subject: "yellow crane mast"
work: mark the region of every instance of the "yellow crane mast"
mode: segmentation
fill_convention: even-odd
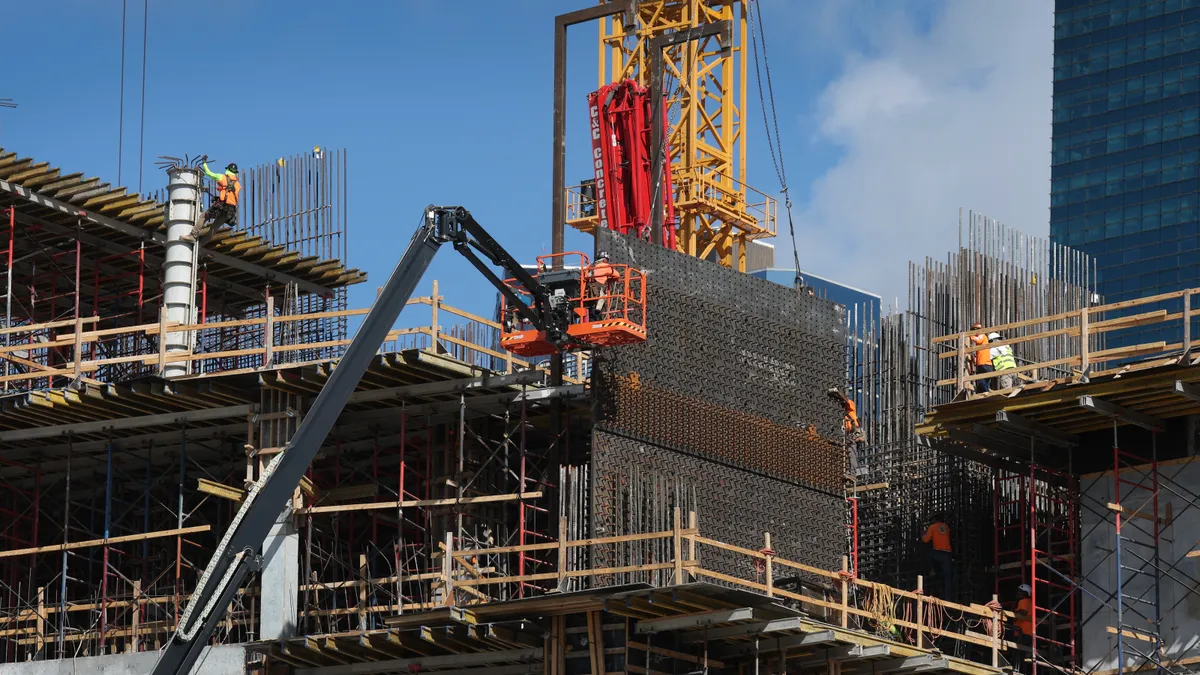
[[[668,113],[668,136],[677,221],[677,250],[745,272],[747,242],[776,235],[776,203],[773,198],[747,185],[745,178],[746,160],[746,90],[747,0],[655,0],[636,3],[636,21],[627,26],[620,16],[608,16],[599,20],[599,86],[631,79],[648,88],[651,81],[651,42],[655,38],[725,21],[732,27],[732,44],[723,44],[716,34],[667,47],[663,55]],[[568,189],[566,222],[587,232],[596,226],[595,211],[583,208],[586,203],[580,185]]]

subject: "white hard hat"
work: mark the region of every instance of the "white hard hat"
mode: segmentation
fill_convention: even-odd
[[[1030,585],[1026,584],[1019,585],[1019,591],[1023,592],[1027,594],[1032,595],[1032,589]]]
[[[1000,339],[1000,334],[996,332],[995,332],[988,334],[988,339],[991,340],[996,340]]]

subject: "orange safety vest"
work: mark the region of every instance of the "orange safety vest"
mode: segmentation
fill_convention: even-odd
[[[620,277],[617,272],[608,262],[599,262],[592,267],[591,276],[594,281],[604,284],[615,281]]]
[[[922,538],[922,543],[932,543],[935,551],[952,552],[948,527],[945,523],[939,522],[931,524]]]
[[[974,353],[975,361],[975,365],[990,365],[992,362],[990,351],[985,349]],[[987,344],[988,340],[986,334],[980,334],[971,337],[971,341],[977,346]]]
[[[1025,635],[1029,636],[1033,635],[1032,604],[1030,598],[1021,598],[1017,605],[1017,609],[1026,612],[1026,617],[1017,617],[1015,623],[1018,629]]]
[[[858,428],[859,424],[856,412],[856,404],[852,401],[846,398],[845,403],[846,412],[845,419],[845,431],[848,433],[852,433]]]
[[[221,175],[217,182],[219,187],[218,200],[236,208],[241,189],[240,182],[236,176],[231,176],[227,173]]]

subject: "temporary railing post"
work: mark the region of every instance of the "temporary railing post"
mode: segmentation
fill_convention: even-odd
[[[443,563],[442,567],[443,575],[443,589],[444,593],[443,602],[444,606],[453,606],[454,602],[452,580],[453,582],[453,562],[454,544],[452,532],[446,532],[444,541],[445,543]]]
[[[274,325],[274,298],[268,293],[266,299],[266,303],[264,329],[264,350],[263,367],[266,368],[272,366],[274,347],[273,341]]]
[[[964,333],[959,335],[958,344],[957,389],[957,393],[961,393],[964,389],[966,385],[965,380],[965,371],[966,365],[965,361],[966,335]]]
[[[924,649],[924,638],[923,631],[925,606],[923,584],[923,575],[917,576],[917,593],[916,604],[917,612],[916,623],[917,627],[916,646],[920,649]]]
[[[771,536],[769,532],[764,532],[764,547],[765,559],[764,564],[766,593],[768,597],[773,597],[773,557],[771,543]]]
[[[1190,354],[1191,346],[1191,330],[1190,326],[1191,322],[1191,288],[1183,292],[1183,308],[1182,312],[1183,328],[1183,354],[1185,358]]]
[[[559,591],[564,590],[567,568],[567,548],[568,516],[564,514],[559,520],[558,555],[558,568],[557,577]]]
[[[432,283],[431,312],[431,338],[432,342],[431,347],[435,353],[438,351],[439,332],[439,296],[439,287],[438,282],[435,278]]]
[[[992,650],[992,667],[999,667],[1000,638],[1003,613],[995,607],[1000,607],[997,594],[993,594],[992,601],[992,628],[991,632]]]
[[[133,580],[132,584],[133,600],[131,626],[131,639],[129,643],[129,651],[136,653],[139,651],[139,628],[141,608],[141,580]]]
[[[166,365],[166,356],[167,334],[166,328],[167,324],[167,311],[165,307],[160,307],[159,316],[158,339],[158,374],[161,376],[164,372]]]
[[[681,585],[683,582],[683,552],[681,528],[681,511],[679,507],[675,507],[673,511],[673,559],[674,585]]]
[[[1089,330],[1088,326],[1089,316],[1089,309],[1085,307],[1080,310],[1081,360],[1081,374],[1086,375],[1089,367]]]
[[[76,316],[74,327],[74,377],[79,378],[82,372],[82,345],[83,343],[82,336],[83,328],[82,330],[83,321],[81,317]]]
[[[848,629],[849,617],[848,607],[849,601],[849,584],[850,580],[848,558],[845,556],[842,557],[842,573],[840,578],[841,584],[841,626]]]
[[[688,559],[693,566],[693,569],[698,566],[696,547],[696,537],[698,533],[697,528],[697,515],[695,511],[689,511],[688,528],[693,534],[689,535],[689,542]],[[691,579],[695,580],[696,576],[693,571]]]
[[[36,625],[36,630],[35,659],[43,657],[42,651],[44,647],[45,621],[46,614],[45,601],[45,587],[39,587],[37,593],[37,609],[35,621]],[[134,631],[134,640],[136,640],[136,620],[135,618]]]

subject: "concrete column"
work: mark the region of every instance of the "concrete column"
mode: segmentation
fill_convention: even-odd
[[[200,176],[198,168],[174,165],[169,170],[168,202],[165,220],[167,232],[163,287],[163,302],[167,321],[182,324],[194,323],[195,287],[195,243],[182,239],[191,233],[200,215]],[[193,332],[173,331],[159,338],[164,341],[167,357],[190,352]],[[162,375],[165,379],[186,375],[189,369],[188,361],[166,363]]]
[[[297,632],[299,585],[299,538],[289,505],[283,512],[264,541],[263,550],[264,566],[261,573],[260,634],[259,639],[268,640],[294,637]]]

